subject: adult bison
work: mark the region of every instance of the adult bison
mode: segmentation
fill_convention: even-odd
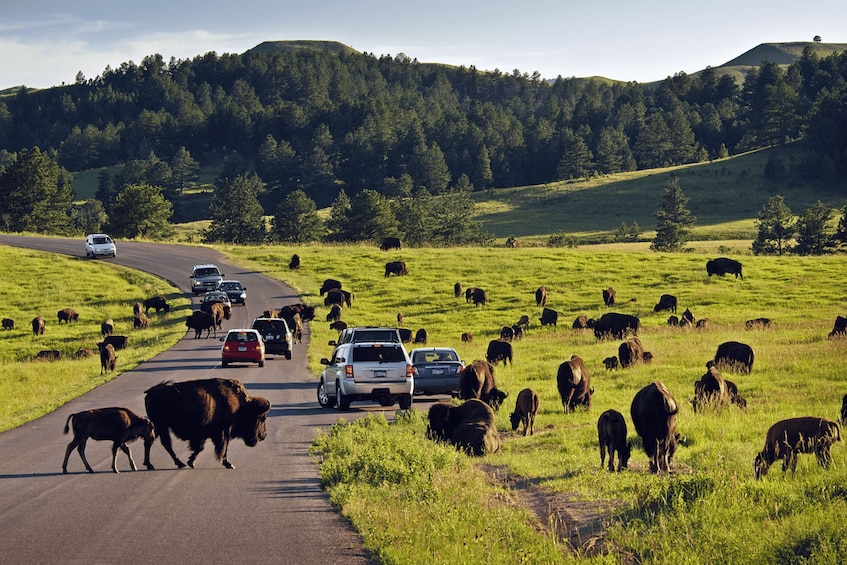
[[[484,289],[475,287],[471,289],[470,301],[472,301],[475,306],[484,306],[487,304],[488,300],[487,292]]]
[[[640,325],[640,320],[635,316],[624,314],[611,312],[602,315],[594,324],[594,333],[596,338],[601,339],[611,337],[618,339],[624,339],[627,334],[637,335]]]
[[[395,261],[391,262],[387,262],[385,265],[385,278],[392,274],[399,276],[403,276],[408,274],[408,271],[405,262],[401,261]]]
[[[352,305],[353,294],[351,292],[341,289],[332,289],[327,292],[325,300],[324,299],[325,306],[330,306],[334,304],[341,306],[345,305],[350,308]]]
[[[211,313],[200,311],[194,311],[186,318],[186,327],[195,331],[195,339],[200,338],[202,331],[206,330],[206,339],[212,331],[216,335],[216,323],[214,318]]]
[[[456,282],[454,285],[454,294],[455,298],[460,298],[463,292],[463,290],[462,286],[460,282]]]
[[[572,329],[578,330],[587,329],[592,329],[595,324],[595,320],[584,315],[578,315],[574,321],[572,325]]]
[[[504,365],[513,364],[513,350],[510,342],[502,340],[491,340],[489,343],[486,354],[486,359],[490,364],[497,365],[501,360]]]
[[[828,338],[840,337],[844,337],[847,333],[847,318],[842,316],[838,315],[835,320],[833,330],[828,334]]]
[[[650,472],[668,472],[677,446],[676,427],[679,408],[675,400],[663,383],[656,381],[640,390],[635,396],[631,405],[631,415],[636,432],[642,439],[642,444],[650,463]]]
[[[113,345],[106,343],[98,344],[99,348],[99,353],[101,364],[101,374],[106,373],[110,371],[114,372],[116,367],[116,362],[117,356]]]
[[[627,441],[627,429],[625,420],[622,414],[616,410],[610,409],[602,413],[597,422],[598,438],[601,460],[601,468],[603,467],[607,450],[609,458],[608,471],[620,471],[626,468],[631,454],[631,443]],[[618,462],[617,468],[613,465],[616,451]]]
[[[104,337],[113,334],[115,329],[114,321],[110,318],[108,318],[101,323],[101,335]]]
[[[31,322],[32,332],[33,330],[33,335],[43,335],[45,330],[45,326],[46,324],[44,319],[42,315],[37,315]]]
[[[639,338],[636,336],[635,336],[620,344],[618,352],[621,367],[626,368],[641,362],[645,353],[643,345]]]
[[[563,408],[566,414],[581,405],[590,408],[593,391],[590,381],[590,377],[583,361],[579,356],[573,354],[570,359],[560,364],[557,374],[557,385]]]
[[[78,321],[80,315],[71,308],[65,308],[58,311],[57,314],[58,321],[59,323],[63,322],[70,323]]]
[[[723,276],[727,274],[734,274],[736,278],[740,277],[743,281],[742,266],[741,262],[731,259],[723,257],[707,261],[706,266],[707,273],[710,278],[713,275]]]
[[[333,289],[338,289],[342,288],[342,284],[340,281],[333,279],[325,279],[322,284],[320,291],[320,295],[323,296],[327,292]]]
[[[559,313],[555,310],[551,309],[545,307],[542,311],[542,314],[540,318],[540,322],[542,326],[551,325],[557,326],[558,317]]]
[[[459,380],[460,398],[464,400],[478,399],[490,405],[492,409],[498,410],[508,394],[497,389],[494,377],[494,367],[491,363],[481,360],[475,360],[460,372]]]
[[[694,395],[691,400],[694,412],[696,412],[706,406],[711,406],[718,409],[724,406],[730,402],[730,396],[728,386],[725,380],[718,370],[713,361],[707,362],[707,371],[699,380],[694,382]]]
[[[401,249],[401,240],[396,237],[385,237],[382,241],[379,248],[384,251],[395,249]]]
[[[247,446],[252,447],[266,438],[266,416],[271,406],[267,398],[251,397],[240,380],[214,378],[182,382],[163,382],[145,391],[145,405],[148,416],[153,423],[163,446],[179,468],[186,466],[174,453],[171,442],[170,430],[177,438],[188,441],[192,452],[187,463],[192,469],[197,456],[203,450],[207,438],[213,442],[217,459],[222,461],[224,467],[231,469],[233,465],[227,459],[228,442],[233,438],[241,438]],[[149,456],[149,446],[145,447],[145,463],[148,469],[153,469]]]
[[[745,373],[750,373],[754,362],[754,353],[752,349],[749,345],[735,341],[730,341],[719,344],[714,358],[714,362],[717,366]]]
[[[9,318],[3,318],[2,321],[2,326],[3,330],[14,330],[15,328],[15,322],[13,319]]]
[[[659,301],[654,307],[653,311],[656,312],[665,311],[669,310],[676,313],[677,309],[677,300],[676,296],[668,294],[661,294]]]
[[[790,468],[793,474],[796,468],[797,456],[801,453],[814,453],[820,466],[826,468],[831,462],[830,448],[833,443],[841,441],[840,428],[837,422],[817,417],[797,417],[779,421],[772,425],[767,432],[763,450],[757,454],[754,460],[754,475],[756,479],[760,479],[766,475],[769,467],[778,459],[783,459],[782,467],[783,473]]]
[[[119,350],[128,348],[128,337],[123,335],[110,335],[104,337],[103,342],[97,343],[98,348],[101,348],[107,345],[111,345],[116,351]]]
[[[432,405],[428,413],[428,425],[426,433],[427,437],[434,440],[446,441],[474,456],[498,452],[500,445],[500,438],[495,425],[495,415],[490,406],[478,399],[470,399],[458,406],[445,402],[439,402]]]
[[[154,308],[157,313],[163,310],[167,313],[170,311],[170,306],[167,302],[166,298],[162,295],[152,297],[145,300],[143,304],[145,310],[145,314],[149,314],[150,308]]]
[[[291,259],[288,265],[289,270],[299,270],[300,268],[300,259],[299,255],[295,253],[296,254],[293,254]]]
[[[542,307],[546,306],[547,298],[547,291],[546,287],[542,284],[535,292],[535,297],[537,306]]]
[[[608,307],[611,307],[615,305],[616,291],[611,287],[603,290],[602,293],[604,305]]]

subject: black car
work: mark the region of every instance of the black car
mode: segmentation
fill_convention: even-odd
[[[247,288],[242,285],[238,280],[223,280],[216,289],[227,294],[232,304],[239,304],[246,305],[246,300],[247,296],[246,292]]]
[[[448,394],[452,396],[458,396],[460,375],[463,369],[464,365],[455,349],[443,347],[414,348],[409,354],[415,371],[414,384],[414,395],[427,395]]]
[[[283,355],[287,359],[291,359],[292,355],[293,339],[292,334],[285,320],[281,318],[255,318],[251,327],[259,332],[265,344],[266,354],[273,355]]]

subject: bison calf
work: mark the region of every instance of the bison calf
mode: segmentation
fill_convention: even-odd
[[[767,433],[763,450],[754,458],[754,475],[756,479],[760,479],[766,475],[769,467],[777,459],[783,459],[782,467],[783,473],[790,468],[793,474],[796,468],[798,453],[815,453],[819,466],[827,468],[831,461],[830,448],[833,442],[841,441],[839,425],[835,422],[817,417],[799,417],[779,421],[770,427]]]
[[[101,343],[97,345],[99,346],[99,352],[101,364],[101,376],[104,372],[108,373],[110,371],[114,372],[116,367],[116,361],[117,357],[114,346],[110,343]]]
[[[88,472],[94,473],[85,456],[85,447],[88,439],[112,441],[112,472],[119,473],[116,462],[118,448],[127,454],[132,471],[138,470],[136,466],[127,443],[142,437],[147,452],[155,439],[155,429],[149,419],[140,417],[127,408],[111,407],[111,408],[93,409],[72,414],[67,419],[63,434],[69,433],[71,419],[74,432],[73,440],[67,446],[62,468],[63,473],[67,473],[67,464],[71,452],[76,448]]]
[[[602,413],[597,422],[598,438],[601,460],[601,469],[604,465],[607,450],[609,458],[608,471],[619,471],[627,467],[631,452],[631,443],[627,442],[627,428],[623,415],[615,410],[607,410]],[[618,465],[616,470],[614,466],[614,457],[617,451]]]
[[[528,429],[531,436],[534,432],[534,422],[540,403],[540,398],[538,394],[531,389],[527,388],[520,391],[517,397],[515,411],[511,413],[510,418],[513,431],[517,431],[520,424],[523,424],[523,434],[525,437]]]

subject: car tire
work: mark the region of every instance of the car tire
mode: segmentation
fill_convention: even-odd
[[[290,349],[285,352],[285,357],[287,360],[291,360],[292,358],[292,353]]]
[[[321,381],[318,386],[317,391],[317,399],[320,407],[325,409],[332,408],[336,402],[336,398],[329,396],[326,390],[326,387],[323,381]]]
[[[261,368],[264,367],[264,360],[258,362],[258,366]]]
[[[345,411],[349,410],[350,404],[350,400],[343,392],[339,384],[337,382],[336,389],[337,394],[336,399],[336,405],[339,411]]]
[[[229,366],[229,362],[227,361],[222,361],[222,366],[223,368],[227,368]]]
[[[400,395],[399,400],[399,408],[403,410],[407,410],[411,407],[413,400],[411,394],[406,394],[404,395]]]

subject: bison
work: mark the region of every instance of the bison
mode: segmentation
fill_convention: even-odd
[[[462,286],[460,282],[456,282],[454,285],[454,294],[455,298],[460,298],[463,292]]]
[[[627,428],[625,420],[621,413],[613,409],[609,409],[602,413],[597,421],[598,438],[601,460],[601,469],[604,465],[607,450],[609,455],[608,471],[620,471],[626,468],[631,454],[631,443],[627,441]],[[615,451],[617,453],[618,465],[615,469],[614,462]]]
[[[326,322],[332,322],[340,320],[342,313],[342,308],[338,304],[334,304],[329,311],[326,316]]]
[[[141,312],[134,316],[133,325],[135,329],[146,329],[149,325],[149,321],[147,317],[144,313],[145,312]]]
[[[154,308],[157,313],[164,309],[166,313],[170,311],[170,306],[163,295],[159,295],[145,300],[143,304],[144,306],[144,313],[149,315],[149,309]]]
[[[207,439],[212,439],[217,460],[222,460],[224,468],[233,469],[227,457],[228,442],[234,438],[241,438],[247,446],[252,447],[266,438],[266,417],[271,406],[267,398],[251,397],[241,382],[235,379],[208,379],[180,382],[163,382],[145,391],[145,405],[147,413],[159,435],[162,445],[179,468],[186,466],[175,454],[172,447],[170,432],[180,439],[188,441],[192,452],[187,463],[192,468]],[[152,470],[147,446],[145,456],[145,465]]]
[[[542,314],[540,318],[540,322],[542,326],[551,325],[557,326],[558,316],[558,311],[551,309],[545,307],[542,311]]]
[[[719,345],[714,358],[714,363],[718,366],[745,373],[750,373],[754,362],[754,353],[752,349],[749,345],[734,341],[729,341]]]
[[[58,322],[61,323],[61,322],[70,323],[78,321],[79,317],[78,313],[71,308],[65,308],[58,311],[57,314]]]
[[[204,329],[207,333],[206,338],[208,338],[210,333],[214,332],[215,337],[216,335],[216,323],[214,318],[211,313],[200,311],[193,311],[186,319],[186,327],[195,331],[195,339],[200,338],[201,334]]]
[[[478,399],[470,399],[458,406],[445,402],[439,402],[432,405],[429,410],[428,415],[427,437],[434,440],[446,441],[474,456],[488,454],[497,452],[500,447],[500,438],[495,425],[495,418],[494,413],[490,406]]]
[[[57,350],[41,350],[35,355],[34,359],[37,361],[59,361],[62,357],[61,351]]]
[[[590,381],[590,377],[583,361],[579,356],[573,354],[570,359],[560,364],[557,374],[557,385],[564,411],[566,415],[580,405],[590,408],[593,391]]]
[[[408,271],[405,262],[401,261],[395,261],[391,262],[387,262],[385,265],[385,278],[392,274],[399,276],[403,276],[408,274]]]
[[[611,287],[607,288],[602,291],[603,302],[606,307],[613,307],[615,303],[616,291]]]
[[[428,333],[426,329],[420,327],[415,334],[413,344],[421,344],[425,345],[428,340]]]
[[[656,312],[671,310],[675,314],[677,310],[677,297],[669,294],[661,294],[659,301],[654,307],[653,311]]]
[[[525,328],[528,328],[529,322],[529,316],[527,315],[522,315],[519,319],[516,325],[521,326]]]
[[[618,358],[614,356],[611,356],[604,359],[603,362],[606,370],[613,370],[617,369],[619,365]]]
[[[476,287],[469,287],[464,292],[466,300],[466,303],[470,303],[476,290]]]
[[[600,339],[605,338],[610,336],[617,339],[624,339],[627,334],[637,335],[640,325],[640,320],[635,316],[617,313],[605,313],[594,323],[594,333],[596,338]]]
[[[491,340],[489,343],[486,354],[486,360],[496,366],[502,360],[504,365],[513,364],[513,353],[512,346],[509,342],[502,340]]]
[[[99,344],[99,352],[101,364],[101,376],[104,372],[115,371],[117,357],[114,346],[108,343]]]
[[[473,342],[473,337],[474,337],[472,332],[463,332],[461,335],[461,341],[465,343],[469,343]]]
[[[777,459],[783,459],[782,467],[783,473],[790,468],[793,474],[796,468],[797,456],[801,453],[814,453],[820,466],[826,468],[831,462],[830,448],[833,443],[841,441],[840,428],[838,423],[823,418],[806,416],[786,419],[777,422],[771,426],[767,432],[763,450],[757,454],[754,460],[754,475],[756,479],[760,479],[766,475],[769,468]]]
[[[694,395],[691,401],[695,413],[706,405],[710,405],[716,408],[721,408],[730,402],[730,397],[727,383],[712,361],[707,362],[707,371],[699,380],[694,382]]]
[[[398,328],[398,333],[400,337],[402,343],[407,343],[411,342],[413,337],[411,329],[405,328]]]
[[[99,349],[108,344],[110,344],[117,351],[128,347],[128,337],[121,335],[112,335],[104,337],[103,342],[97,343]]]
[[[547,299],[547,292],[546,287],[542,285],[535,292],[536,306],[542,307],[546,305]]]
[[[842,426],[847,425],[847,395],[844,395],[842,400],[841,415],[840,421]]]
[[[396,237],[385,237],[382,241],[379,248],[384,251],[395,249],[401,249],[401,240]]]
[[[595,322],[595,320],[584,315],[578,315],[575,319],[572,325],[572,329],[578,330],[587,329],[593,329]]]
[[[746,329],[767,329],[771,328],[771,320],[768,318],[761,317],[745,321],[745,325]]]
[[[539,408],[540,400],[538,393],[529,388],[525,388],[519,392],[516,401],[515,411],[510,414],[510,420],[513,431],[517,431],[518,427],[523,424],[523,435],[526,436],[528,430],[530,435],[534,435],[534,421]]]
[[[828,338],[841,337],[847,335],[847,317],[845,317],[838,315],[835,320],[833,330],[828,334]]]
[[[631,416],[636,431],[641,438],[644,450],[649,459],[650,471],[654,473],[669,471],[672,460],[677,446],[676,427],[679,408],[677,403],[664,384],[659,381],[655,381],[637,392],[631,405]]]
[[[740,277],[743,281],[742,266],[741,262],[731,259],[723,257],[707,261],[706,266],[707,273],[710,278],[713,275],[723,276],[726,274],[734,274],[736,278]]]
[[[113,334],[115,327],[114,322],[110,317],[101,323],[101,334],[103,337],[108,336]]]
[[[643,345],[637,336],[633,336],[633,337],[620,344],[618,352],[621,367],[626,368],[643,361],[645,351]]]
[[[291,259],[288,265],[289,270],[299,270],[300,268],[300,259],[299,255],[295,253],[296,254],[293,254]]]
[[[471,299],[475,306],[486,305],[488,301],[487,293],[484,289],[480,288],[472,288]]]
[[[37,315],[31,322],[32,330],[34,335],[43,335],[45,330],[45,326],[46,324],[44,319],[41,315]]]
[[[340,281],[333,279],[325,279],[322,284],[320,291],[320,295],[323,296],[327,292],[333,289],[338,289],[342,288],[342,284]]]
[[[338,331],[339,333],[343,331],[345,329],[347,329],[348,325],[346,322],[340,320],[336,320],[329,324],[329,328]]]
[[[149,419],[140,417],[127,408],[112,407],[108,408],[93,409],[68,415],[63,434],[68,434],[72,422],[74,437],[67,447],[62,467],[63,473],[67,473],[68,458],[75,447],[77,449],[84,464],[89,473],[94,472],[85,456],[85,447],[88,439],[112,441],[112,471],[117,474],[117,453],[118,449],[126,453],[132,470],[137,471],[136,466],[127,443],[143,437],[145,448],[145,464],[149,470],[153,468],[147,459],[147,454],[156,437],[155,426]]]
[[[500,339],[507,341],[512,341],[514,337],[514,331],[513,327],[509,326],[503,326],[500,331]]]
[[[15,328],[15,322],[13,319],[4,317],[2,320],[2,326],[3,330],[14,330]]]
[[[496,412],[508,394],[497,389],[494,377],[494,367],[491,363],[481,360],[475,360],[460,372],[459,380],[460,398],[466,400],[475,398],[488,403]]]

